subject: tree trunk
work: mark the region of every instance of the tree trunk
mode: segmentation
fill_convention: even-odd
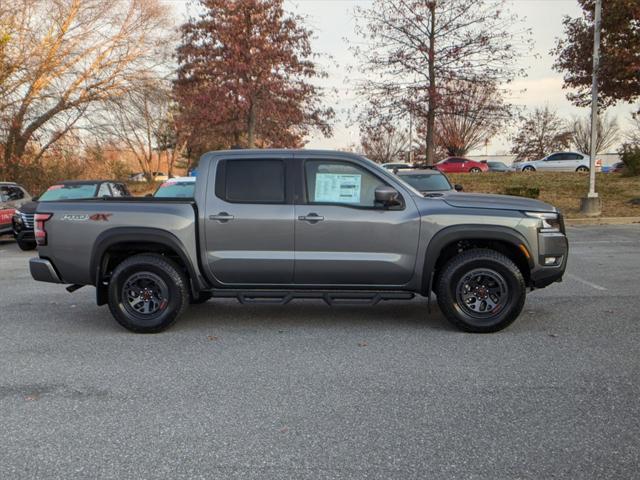
[[[248,125],[247,144],[248,148],[255,148],[255,136],[256,116],[256,112],[255,101],[252,101],[250,106],[248,118]]]
[[[24,154],[26,149],[27,141],[21,136],[19,131],[13,131],[9,133],[7,141],[4,146],[3,159],[3,175],[8,182],[18,178],[20,172],[19,171],[20,160]]]
[[[435,2],[432,2],[429,6],[431,21],[429,33],[429,49],[428,72],[429,76],[428,99],[427,121],[426,142],[426,165],[434,165],[434,133],[435,123],[436,101],[435,54],[434,50],[435,46]]]

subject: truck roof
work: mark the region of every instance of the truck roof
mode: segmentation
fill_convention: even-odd
[[[312,149],[233,149],[229,150],[225,150],[211,151],[204,154],[203,157],[211,155],[228,157],[231,156],[246,156],[257,157],[261,155],[269,156],[278,155],[289,155],[293,154],[304,155],[325,155],[363,158],[364,155],[348,152],[334,150]]]

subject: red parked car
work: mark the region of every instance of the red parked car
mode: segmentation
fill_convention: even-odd
[[[489,166],[485,163],[478,162],[462,157],[450,157],[437,163],[436,168],[442,172],[447,173],[477,173],[486,172],[489,170]]]

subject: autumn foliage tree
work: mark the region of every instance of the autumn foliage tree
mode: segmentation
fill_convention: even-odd
[[[36,161],[81,122],[88,119],[95,108],[130,91],[133,81],[145,75],[156,66],[156,52],[163,43],[162,34],[167,31],[168,10],[157,0],[15,0],[8,2],[0,2],[0,36],[2,40],[0,51],[0,139],[3,149],[0,172],[11,178],[17,178],[21,158],[29,148]]]
[[[375,0],[371,7],[356,7],[357,29],[360,39],[353,49],[360,64],[360,70],[365,79],[360,82],[358,90],[367,105],[371,105],[381,122],[393,124],[411,112],[415,118],[422,118],[424,123],[427,164],[434,163],[436,118],[443,105],[450,101],[445,97],[453,90],[442,87],[454,82],[491,85],[507,82],[523,72],[514,66],[523,47],[529,42],[529,32],[519,26],[519,18],[507,9],[507,0]]]
[[[311,32],[303,26],[302,18],[285,13],[282,0],[200,0],[203,13],[182,26],[182,41],[177,51],[179,67],[174,91],[181,110],[179,121],[182,127],[190,132],[190,146],[193,151],[237,145],[249,147],[262,146],[292,147],[301,145],[305,136],[315,127],[327,136],[331,131],[329,123],[333,115],[332,109],[322,107],[322,93],[311,81],[323,75],[314,62],[310,40]]]
[[[512,146],[511,153],[517,156],[515,161],[540,159],[553,152],[568,148],[571,142],[571,133],[565,121],[553,110],[547,106],[543,108],[537,108],[529,114],[522,117],[517,133],[511,138],[512,142]]]
[[[602,2],[602,18],[601,47],[599,74],[599,103],[605,107],[620,101],[631,102],[640,97],[640,14],[640,2],[636,0],[607,0]],[[583,10],[582,16],[578,18],[565,17],[563,21],[564,27],[564,37],[557,40],[556,48],[551,52],[557,56],[554,68],[558,71],[564,73],[564,87],[577,90],[566,95],[578,106],[587,106],[591,104],[592,60],[595,0],[578,0]]]

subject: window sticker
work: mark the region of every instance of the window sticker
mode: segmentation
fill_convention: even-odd
[[[314,202],[343,203],[360,203],[362,175],[358,174],[342,174],[318,173],[316,176],[315,195]]]

